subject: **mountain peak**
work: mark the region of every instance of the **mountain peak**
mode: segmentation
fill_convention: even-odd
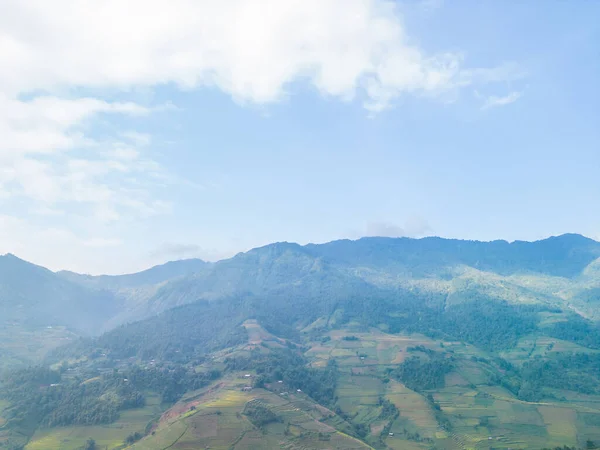
[[[30,262],[18,257],[12,253],[7,253],[0,256],[0,262],[2,262],[5,270],[8,267],[12,267],[27,268],[37,270],[50,271],[44,267]]]
[[[577,233],[565,233],[560,235],[550,237],[543,240],[551,240],[567,242],[578,243],[599,243],[595,240]]]
[[[277,242],[269,244],[249,250],[246,254],[267,253],[273,256],[278,256],[284,253],[289,251],[294,252],[307,253],[306,247],[305,247],[297,243],[284,241],[285,242]]]
[[[3,257],[3,258],[19,260],[20,261],[24,261],[24,260],[18,257],[14,254],[9,252],[1,256]]]

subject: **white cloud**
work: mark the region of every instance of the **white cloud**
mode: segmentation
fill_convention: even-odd
[[[454,54],[428,54],[409,42],[393,2],[382,0],[167,0],[58,0],[51,2],[43,0],[4,0],[0,28],[0,66],[12,68],[0,74],[0,85],[4,91],[14,94],[36,90],[52,91],[74,87],[128,89],[133,87],[175,83],[184,88],[215,86],[242,101],[269,102],[281,99],[290,83],[301,78],[307,79],[321,94],[351,99],[358,88],[365,88],[368,106],[381,109],[402,93],[428,93],[455,87],[457,82],[470,83],[477,72],[461,69],[461,56]]]
[[[153,137],[130,128],[111,129],[112,135],[98,137],[94,132],[98,119],[117,115],[142,116],[157,110],[127,101],[105,101],[106,94],[127,99],[134,93],[170,84],[180,89],[217,88],[241,103],[267,103],[285,100],[295,82],[303,82],[324,96],[347,101],[357,99],[372,113],[391,107],[403,94],[442,98],[467,86],[505,81],[523,76],[516,65],[506,64],[493,68],[466,68],[464,54],[448,52],[432,53],[418,47],[407,35],[394,1],[388,0],[86,0],[3,0],[0,18],[0,68],[0,93],[0,202],[17,201],[21,207],[42,218],[76,214],[105,222],[169,212],[169,203],[152,195],[162,183],[173,183],[177,177],[167,174],[144,152],[153,142]]]
[[[481,109],[484,110],[488,109],[507,105],[515,102],[522,97],[522,92],[514,91],[503,97],[493,96],[489,96],[485,101]]]
[[[362,236],[393,237],[410,237],[414,238],[421,237],[432,231],[432,230],[428,222],[421,218],[416,216],[408,219],[403,225],[387,222],[371,222],[367,224],[366,229]]]
[[[0,166],[0,190],[5,197],[15,190],[49,208],[66,201],[93,203],[106,219],[119,217],[114,203],[120,196],[121,184],[99,179],[106,175],[157,170],[148,160],[142,161],[138,148],[148,144],[152,137],[129,130],[121,130],[107,143],[91,139],[87,125],[100,114],[148,115],[149,109],[130,102],[109,102],[96,98],[75,98],[76,92],[100,93],[108,91],[125,92],[172,83],[185,90],[210,85],[243,102],[269,103],[283,99],[293,82],[304,79],[323,95],[349,100],[361,93],[366,108],[374,112],[386,109],[403,93],[436,96],[475,83],[496,82],[520,75],[518,68],[508,63],[495,68],[463,68],[463,55],[456,53],[428,54],[409,41],[394,3],[388,0],[152,0],[54,0],[4,0],[0,17],[0,67],[11,68],[0,72]],[[72,151],[84,148],[93,157],[89,165],[65,163]],[[39,155],[54,155],[54,160],[43,159]],[[138,196],[133,203],[145,202]]]
[[[150,260],[155,264],[160,264],[167,260],[175,260],[193,258],[199,258],[208,261],[216,261],[231,257],[235,255],[238,251],[226,251],[223,249],[219,250],[212,248],[206,248],[193,243],[186,243],[166,242],[153,249],[148,255]]]
[[[134,173],[159,172],[157,165],[141,156],[137,148],[143,146],[142,135],[131,134],[127,139],[136,141],[131,144],[110,138],[104,142],[85,135],[85,122],[99,114],[117,114],[140,115],[149,114],[148,109],[130,102],[118,102],[112,103],[92,98],[67,99],[48,96],[40,96],[28,101],[0,95],[0,135],[4,138],[0,142],[0,191],[10,197],[31,202],[35,210],[56,210],[75,205],[87,207],[82,211],[86,214],[95,213],[97,218],[105,220],[120,218],[118,210],[132,201],[123,195],[133,193],[128,188]],[[118,181],[108,179],[115,173],[121,174]],[[140,194],[132,197],[141,202]],[[144,203],[144,209],[148,209],[148,203]]]
[[[366,228],[366,232],[365,236],[390,237],[400,237],[405,236],[405,230],[400,226],[395,224],[389,223],[377,222],[369,223]]]
[[[462,86],[466,86],[470,84],[478,84],[495,83],[519,80],[527,76],[527,72],[514,62],[506,62],[504,63],[492,68],[484,68],[466,69],[462,71],[459,83]]]

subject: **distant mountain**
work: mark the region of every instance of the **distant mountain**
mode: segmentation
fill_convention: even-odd
[[[132,317],[128,312],[155,294],[157,288],[166,281],[193,273],[208,264],[200,260],[175,261],[134,274],[119,276],[92,276],[66,272],[55,273],[49,270],[22,260],[11,254],[0,256],[0,342],[0,370],[6,366],[31,362],[43,356],[45,352],[78,336],[95,335],[113,327]]]
[[[0,275],[11,282],[2,284],[4,305],[20,305],[19,298],[30,298],[26,304],[43,303],[35,312],[45,319],[64,317],[73,319],[62,321],[91,330],[106,329],[121,323],[147,317],[165,310],[202,299],[213,300],[242,293],[259,294],[288,291],[305,293],[313,291],[337,289],[343,291],[357,285],[381,288],[415,288],[449,297],[450,301],[459,301],[465,292],[477,291],[515,302],[539,302],[559,304],[579,303],[584,310],[593,300],[600,282],[597,278],[600,254],[600,243],[577,234],[567,234],[534,242],[515,241],[511,243],[504,241],[483,242],[446,239],[434,237],[420,239],[375,237],[302,246],[292,243],[275,243],[243,253],[216,263],[209,263],[196,259],[169,262],[138,273],[116,276],[92,276],[63,271],[56,274],[10,255],[3,257]],[[73,297],[83,299],[67,311],[62,309]],[[61,307],[55,307],[56,301],[47,301],[48,293],[60,303]],[[39,278],[46,282],[31,282]]]
[[[6,323],[15,322],[28,326],[41,326],[64,325],[83,333],[95,333],[103,323],[119,311],[120,305],[111,293],[100,291],[91,291],[77,284],[67,280],[45,268],[32,264],[20,259],[13,255],[0,256],[0,322]]]
[[[79,274],[71,271],[61,271],[57,274],[68,280],[91,287],[108,289],[113,290],[159,284],[178,277],[192,274],[205,268],[209,263],[199,259],[188,259],[186,260],[171,261],[164,264],[155,266],[141,272],[130,274],[113,276],[107,275],[96,276]]]
[[[314,255],[344,266],[383,268],[389,268],[393,270],[405,269],[411,275],[434,275],[441,270],[462,265],[502,275],[533,273],[564,277],[573,277],[579,275],[591,262],[600,257],[600,243],[580,235],[566,234],[534,242],[517,241],[510,243],[506,241],[497,241],[487,242],[446,239],[431,237],[421,239],[399,238],[363,238],[356,241],[342,240],[320,245],[307,245],[306,250]]]
[[[106,322],[120,313],[125,306],[123,291],[155,286],[170,280],[193,273],[209,265],[201,260],[188,260],[171,262],[134,274],[118,276],[93,276],[77,274],[72,272],[54,272],[20,259],[11,254],[0,257],[0,320],[9,321],[18,321],[30,325],[63,325],[84,333],[94,333],[100,330]]]
[[[148,318],[167,310],[201,300],[212,302],[241,296],[251,296],[253,302],[274,302],[271,309],[279,307],[303,322],[338,309],[346,302],[360,303],[360,298],[414,297],[431,305],[446,307],[467,303],[479,298],[516,304],[535,304],[572,311],[589,318],[600,318],[600,276],[600,243],[579,235],[569,234],[534,242],[485,242],[444,239],[435,237],[420,239],[375,237],[302,246],[291,243],[276,243],[248,251],[216,263],[208,263],[196,259],[170,262],[138,273],[118,276],[92,276],[66,272],[55,273],[8,255],[0,258],[0,322],[32,326],[64,326],[81,334],[92,334],[111,329],[121,324]],[[301,317],[306,307],[312,313]],[[268,309],[261,309],[261,313],[268,314]]]
[[[195,274],[166,283],[135,313],[143,317],[201,299],[212,300],[241,293],[261,294],[289,289],[296,292],[324,289],[331,285],[350,286],[356,283],[364,283],[379,288],[415,288],[449,297],[450,301],[459,301],[462,295],[477,292],[514,302],[539,302],[565,306],[583,285],[600,285],[600,280],[586,275],[586,268],[595,266],[594,262],[600,257],[600,243],[579,235],[569,234],[534,242],[517,241],[512,243],[504,241],[482,242],[435,238],[414,239],[406,238],[363,238],[356,241],[345,240],[302,246],[291,243],[277,243],[258,248],[206,267]]]
[[[148,300],[154,296],[162,285],[169,281],[192,275],[209,267],[211,264],[199,259],[188,259],[168,262],[137,273],[113,276],[107,275],[94,276],[65,271],[58,272],[58,275],[65,279],[95,291],[106,291],[111,293],[119,302],[121,306],[110,318],[104,321],[101,330],[105,331],[125,322],[148,316],[145,314],[138,315],[138,311],[143,311],[148,309],[146,305]]]
[[[600,293],[600,243],[577,235],[565,235],[534,242],[481,242],[444,239],[366,238],[303,246],[291,243],[274,243],[213,264],[195,260],[168,263],[137,274],[93,277],[63,272],[57,274],[7,255],[0,262],[1,304],[5,328],[0,327],[0,367],[36,360],[62,371],[34,368],[10,373],[4,386],[0,383],[0,398],[12,405],[4,417],[10,448],[21,448],[30,438],[40,446],[47,433],[64,433],[64,426],[85,426],[85,439],[106,436],[106,424],[116,431],[133,416],[119,413],[134,408],[144,420],[135,429],[143,430],[151,416],[155,419],[145,431],[119,437],[128,445],[141,438],[132,448],[198,447],[230,447],[252,432],[252,447],[279,448],[283,445],[330,448],[337,430],[370,448],[411,447],[416,443],[450,449],[476,435],[473,444],[502,436],[501,446],[544,448],[596,439],[599,409],[583,421],[578,416],[600,401]],[[546,412],[572,410],[567,419],[574,431],[567,440],[557,441],[546,429]],[[314,402],[324,421],[313,424],[316,434],[277,415],[307,410],[307,401]],[[509,428],[495,401],[527,413],[539,425]],[[80,328],[108,331],[92,338],[76,339],[56,325]],[[465,421],[475,410],[485,415],[474,421]],[[185,394],[185,398],[162,415],[163,409]],[[65,448],[80,449],[85,442],[72,442]],[[228,431],[234,417],[239,421],[235,433]],[[147,394],[152,406],[141,415]],[[420,411],[412,423],[403,415]],[[38,350],[24,358],[23,351],[37,346]],[[298,424],[306,424],[306,417],[297,417]],[[43,345],[51,335],[55,343]],[[336,448],[349,448],[347,441]]]

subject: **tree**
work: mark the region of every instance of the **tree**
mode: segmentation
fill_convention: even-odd
[[[143,436],[140,432],[136,432],[131,434],[125,439],[125,443],[129,445],[130,445],[136,442],[142,438]]]
[[[86,442],[85,446],[82,448],[85,450],[97,450],[97,446],[95,441],[93,438],[89,438]]]

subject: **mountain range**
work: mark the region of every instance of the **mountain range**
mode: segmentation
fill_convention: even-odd
[[[6,369],[0,380],[0,448],[29,450],[59,448],[161,449],[165,448],[412,449],[503,448],[595,448],[600,436],[600,324],[600,243],[574,233],[532,242],[476,242],[433,237],[420,239],[375,237],[316,244],[273,243],[212,264],[196,259],[170,262],[135,274],[92,276],[63,271],[53,272],[10,255],[0,256],[0,369]]]
[[[446,306],[463,302],[474,292],[513,304],[541,304],[570,310],[591,319],[599,317],[597,305],[600,294],[600,243],[576,234],[568,234],[534,242],[486,242],[445,239],[434,237],[420,239],[375,237],[301,246],[293,243],[274,243],[212,264],[196,259],[169,262],[138,273],[115,276],[91,276],[66,271],[54,272],[24,261],[11,254],[0,257],[0,330],[11,331],[22,328],[29,330],[61,327],[76,335],[94,335],[122,324],[144,319],[175,307],[202,300],[215,301],[241,294],[314,296],[326,291],[333,293],[330,299],[348,296],[358,292],[401,289],[430,295]],[[25,350],[19,357],[28,357]]]

